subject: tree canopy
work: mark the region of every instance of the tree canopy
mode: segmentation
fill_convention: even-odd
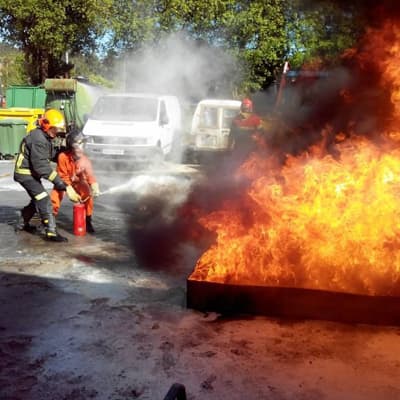
[[[291,0],[288,4],[289,6],[286,11],[286,22],[288,37],[289,48],[287,57],[291,60],[291,65],[298,68],[306,64],[335,64],[338,60],[338,56],[343,50],[353,46],[363,33],[365,26],[365,22],[363,19],[363,7],[355,1],[339,3],[327,0],[321,0],[317,2],[306,2],[303,0]]]
[[[104,33],[104,23],[110,15],[112,0],[89,0],[84,2],[77,0],[67,0],[63,1],[51,0],[0,0],[0,34],[4,41],[21,49],[24,54],[26,69],[32,84],[39,84],[46,78],[65,73],[71,66],[66,65],[66,52],[87,54],[96,47],[96,39]]]
[[[29,80],[25,70],[24,65],[23,54],[19,51],[9,46],[0,43],[0,83],[1,85],[0,90],[0,94],[4,94],[7,87],[11,85],[22,85]]]
[[[323,63],[332,63],[343,50],[353,45],[363,31],[363,24],[360,1],[350,5],[343,1],[320,0],[316,2],[295,0],[155,0],[150,2],[145,0],[90,0],[83,2],[79,0],[0,0],[0,39],[23,52],[25,61],[25,70],[32,84],[40,83],[47,77],[62,75],[73,66],[66,61],[75,60],[76,72],[94,73],[108,78],[114,62],[129,54],[139,54],[148,48],[155,48],[172,33],[178,33],[188,40],[196,42],[230,55],[234,61],[233,85],[237,91],[244,93],[267,88],[276,78],[286,60],[296,67],[318,60]],[[64,56],[69,53],[69,60]]]

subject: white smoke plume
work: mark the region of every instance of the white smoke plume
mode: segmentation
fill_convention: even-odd
[[[182,35],[176,34],[168,37],[154,47],[146,48],[139,52],[125,56],[121,64],[117,68],[117,76],[121,77],[120,90],[129,91],[140,91],[176,95],[183,101],[193,99],[200,100],[200,99],[217,95],[231,97],[233,83],[237,69],[236,61],[228,54],[220,49],[210,47],[203,42],[186,39]]]
[[[141,212],[146,212],[146,201],[150,199],[158,198],[163,200],[163,207],[159,216],[166,222],[174,221],[176,209],[184,204],[191,190],[193,181],[188,178],[170,175],[150,175],[140,174],[132,178],[126,182],[112,187],[104,191],[101,195],[114,194],[122,194],[132,206],[139,206]]]
[[[171,162],[154,161],[147,170],[140,166],[111,164],[111,171],[106,171],[110,182],[101,189],[111,196],[104,195],[104,201],[115,201],[119,207],[127,216],[126,220],[130,242],[135,254],[144,266],[156,267],[168,265],[172,267],[193,256],[186,246],[192,227],[196,222],[185,203],[190,200],[193,190],[193,186],[199,182],[198,171],[184,171],[185,167],[191,168],[178,163],[182,159],[178,156]],[[232,98],[232,88],[236,78],[237,65],[234,59],[220,49],[210,47],[201,42],[190,41],[179,35],[174,35],[167,38],[155,47],[143,49],[140,53],[126,55],[116,69],[119,84],[114,91],[121,92],[143,92],[177,96],[182,106],[183,126],[180,141],[183,149],[188,136],[194,108],[198,101],[207,98]],[[106,163],[102,163],[101,170],[107,169]]]
[[[175,144],[172,164],[177,163],[175,169],[180,169],[179,163],[183,161],[183,154],[188,137],[195,104],[205,98],[219,97],[232,98],[232,84],[235,80],[235,74],[238,69],[234,58],[220,49],[210,47],[203,42],[190,40],[179,34],[175,34],[166,38],[157,45],[145,48],[139,52],[125,55],[115,69],[116,92],[128,92],[153,93],[178,96],[182,110],[182,129],[180,133],[179,142]],[[100,170],[113,174],[112,184],[107,184],[104,188],[119,192],[130,193],[135,196],[135,200],[143,205],[147,201],[154,202],[155,198],[160,197],[163,203],[162,210],[158,216],[170,222],[175,209],[184,203],[190,191],[190,183],[185,178],[179,179],[174,178],[175,171],[172,176],[167,172],[163,162],[159,160],[151,160],[148,164],[136,165],[130,162],[129,165],[110,162],[101,163]],[[133,171],[131,177],[126,174],[129,169]],[[119,176],[118,169],[125,172]],[[138,171],[144,172],[138,176]]]

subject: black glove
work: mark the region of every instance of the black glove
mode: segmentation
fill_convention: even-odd
[[[58,180],[54,181],[54,189],[60,191],[66,191],[66,184],[60,179],[56,179]]]

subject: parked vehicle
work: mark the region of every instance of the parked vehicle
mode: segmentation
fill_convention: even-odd
[[[193,116],[190,134],[190,142],[188,151],[195,157],[205,153],[225,152],[231,150],[230,130],[233,118],[237,115],[240,109],[241,101],[236,100],[216,99],[206,99],[199,102]]]
[[[141,93],[120,93],[100,96],[84,127],[83,132],[87,138],[86,145],[86,153],[93,159],[110,159],[119,161],[147,162],[155,159],[159,160],[167,157],[172,154],[174,142],[180,139],[181,131],[181,109],[179,101],[175,96]]]
[[[60,110],[64,114],[67,125],[67,133],[76,130],[80,130],[83,128],[85,117],[91,110],[95,101],[100,94],[104,93],[105,89],[77,79],[46,79],[42,86],[12,86],[7,89],[7,99],[6,97],[7,108],[0,108],[0,158],[12,158],[18,153],[20,141],[28,132],[36,127],[37,120],[44,112],[48,108],[54,108]],[[61,140],[59,146],[63,145]]]

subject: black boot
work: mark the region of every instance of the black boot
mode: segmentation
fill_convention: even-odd
[[[36,227],[33,225],[29,224],[29,222],[26,222],[22,216],[20,216],[17,224],[15,228],[16,231],[25,231],[31,233],[35,233],[36,231]]]
[[[45,240],[55,242],[68,242],[68,239],[57,232],[56,233],[50,232],[46,232],[44,238]]]
[[[92,217],[90,216],[86,216],[86,231],[89,233],[95,233],[95,231],[92,224]]]
[[[32,225],[29,223],[36,211],[36,208],[33,202],[31,201],[28,205],[21,210],[20,216],[18,222],[16,226],[16,231],[26,231],[30,233],[34,233],[36,231],[36,227]]]
[[[68,239],[57,232],[56,227],[55,219],[54,215],[50,214],[47,218],[42,221],[42,222],[45,228],[44,235],[44,239],[49,241],[58,242],[68,242]]]

